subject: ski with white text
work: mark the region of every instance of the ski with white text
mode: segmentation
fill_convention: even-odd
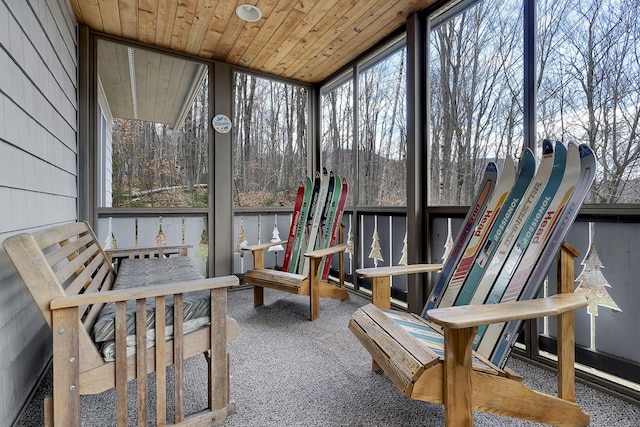
[[[480,186],[475,199],[462,224],[462,226],[455,241],[456,242],[446,260],[437,283],[432,292],[423,310],[421,316],[426,319],[426,311],[432,308],[435,308],[439,301],[441,293],[448,282],[471,236],[471,233],[478,219],[478,215],[482,212],[490,197],[496,184],[498,173],[496,164],[490,161],[485,168],[484,174],[480,182]]]
[[[478,222],[464,252],[453,273],[451,279],[444,289],[438,306],[447,307],[452,305],[487,237],[496,222],[501,216],[502,209],[509,206],[509,194],[513,191],[516,175],[515,166],[511,158],[507,157],[502,172],[495,189]],[[533,172],[534,164],[530,175],[533,176]]]
[[[337,205],[340,196],[339,193],[341,186],[341,181],[339,176],[334,175],[333,171],[329,171],[329,183],[327,191],[326,200],[322,213],[318,229],[316,240],[316,244],[314,245],[314,249],[321,249],[325,248],[324,243],[324,235],[329,232],[328,230],[330,222],[333,218]]]
[[[346,180],[336,176],[336,188],[334,196],[335,207],[331,213],[330,217],[327,222],[331,226],[323,231],[322,242],[319,248],[327,248],[332,246],[336,243],[347,198],[348,188]],[[327,255],[322,261],[319,269],[321,280],[327,280],[331,264],[332,255]]]
[[[581,169],[579,179],[574,191],[564,209],[561,216],[547,241],[541,257],[534,267],[526,282],[520,299],[530,299],[536,296],[545,277],[559,249],[581,206],[588,194],[596,172],[596,157],[587,144],[580,144],[579,151]],[[491,361],[498,366],[503,366],[523,324],[522,320],[508,323],[502,334],[499,342],[491,357]]]
[[[553,143],[543,144],[543,156],[537,171],[518,204],[509,221],[505,221],[502,228],[496,230],[495,236],[499,236],[495,241],[491,240],[486,242],[482,252],[478,257],[457,298],[454,305],[482,304],[494,281],[501,269],[506,258],[510,252],[521,230],[525,225],[531,211],[535,206],[549,179],[554,167],[554,157]]]
[[[283,271],[288,271],[289,263],[290,261],[296,235],[296,231],[300,222],[300,218],[305,194],[304,182],[302,180],[299,184],[291,222],[282,268]]]
[[[320,176],[318,172],[313,180],[308,175],[305,179],[305,195],[298,224],[296,228],[294,240],[294,246],[292,249],[291,259],[289,261],[288,272],[297,273],[298,264],[307,218],[314,199],[320,186]]]
[[[310,266],[310,260],[303,254],[314,249],[318,232],[318,230],[323,211],[326,203],[330,177],[325,168],[320,180],[320,186],[315,200],[315,204],[312,203],[307,218],[305,230],[302,241],[298,264],[298,273],[304,275],[308,275]]]

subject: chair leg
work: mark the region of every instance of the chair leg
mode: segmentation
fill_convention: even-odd
[[[447,427],[473,426],[473,415],[472,396],[473,392],[472,381],[472,368],[471,361],[473,340],[477,332],[477,327],[461,329],[453,329],[445,327],[444,332],[445,344],[444,367],[444,388],[445,422]]]
[[[262,306],[264,303],[264,288],[260,286],[255,286],[253,287],[254,293],[254,307]]]
[[[317,319],[320,315],[320,286],[318,274],[321,258],[310,258],[310,320],[312,321]]]
[[[53,403],[53,397],[51,396],[46,396],[44,400],[44,427],[52,427],[54,426],[53,417],[54,408]]]
[[[391,297],[391,289],[390,276],[386,276],[382,277],[374,277],[372,283],[372,303],[376,306],[382,309],[390,309],[391,307],[390,301]]]

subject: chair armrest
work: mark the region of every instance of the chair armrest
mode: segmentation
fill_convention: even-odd
[[[133,300],[161,296],[165,296],[197,291],[217,289],[237,286],[239,282],[237,276],[231,275],[204,279],[148,286],[133,288],[119,289],[101,292],[78,295],[72,295],[55,298],[50,303],[51,310],[103,303]]]
[[[573,294],[559,294],[549,297],[523,301],[517,301],[484,305],[468,305],[433,309],[428,311],[427,315],[431,321],[444,327],[454,329],[460,329],[515,320],[523,320],[555,315],[587,306],[588,302],[585,295]]]
[[[405,265],[371,268],[365,268],[357,269],[356,272],[359,276],[372,279],[372,300],[373,304],[380,308],[387,309],[391,308],[391,277],[397,275],[402,275],[420,273],[434,272],[438,271],[442,268],[442,264],[413,264],[404,266]]]
[[[408,274],[432,272],[436,272],[442,269],[443,264],[414,264],[412,265],[403,265],[383,267],[361,268],[356,270],[356,274],[366,278],[383,277]]]
[[[311,258],[321,258],[333,254],[345,251],[348,247],[347,243],[343,243],[323,249],[319,249],[311,251],[304,253],[304,256]]]
[[[277,242],[271,242],[255,245],[246,246],[241,249],[243,250],[253,252],[266,249],[273,246],[286,244],[289,242],[285,241],[281,241]]]

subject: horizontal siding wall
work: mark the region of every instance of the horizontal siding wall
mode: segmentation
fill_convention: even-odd
[[[75,221],[77,214],[77,24],[67,0],[0,0],[0,242],[9,236],[24,231],[33,231],[53,224]],[[18,416],[51,356],[51,334],[29,293],[16,275],[15,271],[4,250],[0,248],[0,348],[0,426],[11,425]]]

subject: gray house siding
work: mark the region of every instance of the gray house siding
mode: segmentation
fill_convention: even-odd
[[[10,235],[24,231],[32,231],[53,224],[74,221],[77,215],[77,24],[67,0],[0,0],[0,242]],[[0,426],[11,425],[18,415],[51,356],[51,335],[31,297],[17,276],[4,250],[0,248],[0,362]]]

